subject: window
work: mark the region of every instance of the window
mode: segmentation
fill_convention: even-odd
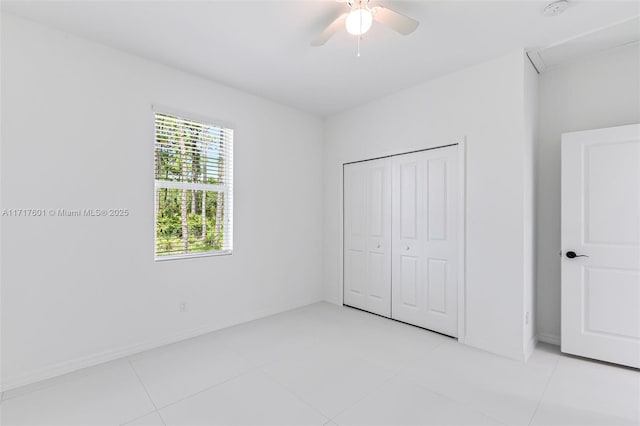
[[[213,254],[230,254],[232,250],[232,228],[233,130],[173,115],[155,112],[155,255],[157,260]]]

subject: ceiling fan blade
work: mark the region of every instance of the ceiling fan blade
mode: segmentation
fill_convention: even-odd
[[[407,35],[415,31],[419,24],[419,22],[413,19],[387,8],[380,6],[372,8],[374,20],[394,30],[403,35]]]
[[[311,46],[321,46],[325,44],[341,27],[344,27],[344,23],[348,13],[344,13],[336,19],[319,35],[311,42]]]

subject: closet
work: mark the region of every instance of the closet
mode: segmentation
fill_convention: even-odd
[[[380,315],[457,337],[458,297],[457,285],[458,277],[458,146],[453,145],[445,147],[397,155],[379,159],[344,164],[344,304]]]

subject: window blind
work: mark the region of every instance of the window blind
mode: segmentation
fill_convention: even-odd
[[[216,253],[230,253],[232,249],[233,185],[233,129],[213,125],[182,117],[156,112],[155,117],[155,221],[156,227],[155,255],[157,259]]]

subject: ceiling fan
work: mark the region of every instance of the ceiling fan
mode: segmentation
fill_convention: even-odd
[[[319,46],[323,45],[344,25],[348,33],[360,37],[370,29],[374,21],[386,26],[394,30],[403,35],[407,35],[413,32],[418,26],[420,22],[380,5],[373,7],[369,7],[370,0],[336,0],[348,4],[350,11],[342,14],[337,18],[319,35],[311,42],[311,46]]]

